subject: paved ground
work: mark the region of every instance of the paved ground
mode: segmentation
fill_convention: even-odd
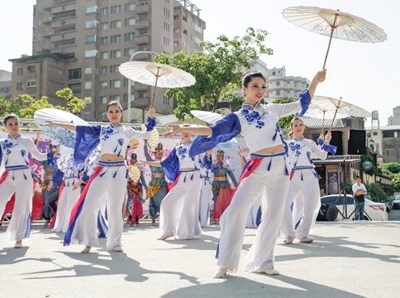
[[[104,250],[104,242],[90,254],[80,254],[81,246],[62,247],[61,235],[37,227],[33,229],[31,239],[25,242],[25,248],[15,249],[3,240],[4,230],[0,231],[0,288],[2,297],[193,297],[386,297],[400,297],[400,284],[398,280],[400,272],[400,220],[388,222],[350,222],[318,223],[314,229],[315,241],[311,244],[276,245],[276,269],[282,273],[276,277],[244,272],[242,263],[236,274],[224,279],[212,278],[216,265],[214,257],[215,249],[219,234],[219,228],[215,226],[205,229],[203,238],[199,240],[179,240],[157,241],[158,230],[146,222],[137,228],[125,228],[123,235],[124,253],[110,253]],[[246,229],[243,257],[254,239],[255,230]]]

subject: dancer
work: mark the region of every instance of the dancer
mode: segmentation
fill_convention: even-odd
[[[121,124],[123,110],[121,104],[117,101],[111,101],[106,108],[109,125],[77,126],[70,124],[50,122],[48,124],[76,131],[76,139],[74,155],[75,162],[79,164],[84,161],[91,151],[100,143],[100,158],[99,163],[95,171],[91,176],[89,181],[72,211],[68,230],[64,238],[64,245],[69,245],[72,241],[86,245],[81,253],[89,253],[92,247],[98,244],[97,225],[97,219],[105,196],[106,198],[108,223],[107,244],[107,249],[117,252],[122,252],[121,239],[123,228],[123,221],[122,210],[126,189],[128,175],[125,160],[125,153],[130,138],[148,139],[155,124],[155,111],[152,106],[149,110],[149,115],[146,132],[137,131],[130,127],[126,127]]]
[[[174,182],[174,186],[162,200],[160,210],[160,225],[161,236],[157,239],[164,240],[173,237],[180,239],[192,239],[201,237],[201,229],[198,217],[198,202],[200,194],[201,183],[199,167],[194,157],[189,157],[189,151],[193,143],[191,134],[183,132],[181,143],[172,150],[167,158],[161,162],[143,162],[152,165],[162,164],[161,165],[168,180]]]
[[[329,151],[333,155],[336,151],[336,146],[329,145],[331,138],[331,134],[329,131],[325,136],[321,134],[322,145],[318,145],[312,140],[304,138],[304,121],[296,116],[290,123],[292,138],[288,143],[288,165],[290,172],[290,183],[286,201],[285,213],[281,229],[286,244],[291,244],[296,237],[300,243],[310,243],[314,240],[309,236],[312,225],[314,224],[320,208],[320,199],[319,176],[314,169],[313,158],[326,159]],[[291,208],[292,202],[294,207]]]
[[[160,211],[161,203],[167,193],[167,183],[163,169],[160,164],[156,165],[149,165],[151,172],[151,179],[148,186],[147,199],[149,199],[149,213],[152,219],[152,225],[156,225],[156,219],[157,215]],[[144,150],[145,156],[147,161],[161,161],[163,154],[163,147],[162,143],[158,143],[154,153],[154,159],[150,156],[147,141],[144,145]]]
[[[49,149],[47,153],[41,153],[37,148],[31,138],[20,136],[19,117],[14,114],[10,114],[4,117],[4,126],[9,135],[5,139],[0,141],[0,166],[4,166],[5,170],[0,178],[0,215],[2,215],[8,201],[15,191],[15,203],[11,220],[6,231],[6,238],[10,241],[15,241],[15,248],[22,248],[22,239],[29,238],[30,234],[33,190],[33,177],[32,170],[29,166],[29,152],[36,159],[40,161],[47,160],[52,164],[52,151]]]
[[[186,132],[205,136],[196,138],[190,150],[191,156],[208,151],[219,143],[224,142],[242,133],[247,142],[251,155],[251,159],[246,165],[239,181],[239,185],[230,205],[225,211],[220,221],[221,231],[219,246],[217,250],[218,268],[215,277],[220,278],[225,276],[228,270],[235,272],[238,267],[245,229],[246,219],[252,204],[262,193],[262,209],[263,219],[257,230],[255,240],[246,259],[246,269],[251,272],[261,272],[271,275],[280,274],[274,268],[274,248],[282,221],[285,206],[284,201],[286,197],[289,185],[289,179],[286,164],[286,156],[287,148],[283,139],[278,121],[280,117],[302,111],[301,115],[305,113],[318,84],[325,80],[326,71],[322,70],[315,75],[308,89],[301,93],[297,102],[285,104],[260,104],[266,89],[266,80],[260,72],[247,73],[242,80],[242,91],[246,100],[241,109],[237,112],[229,114],[219,121],[212,127],[187,127],[176,125],[170,125],[171,130],[167,135]]]
[[[214,175],[212,186],[214,204],[213,219],[216,223],[218,223],[222,214],[229,205],[232,199],[237,183],[236,179],[229,164],[225,161],[224,154],[226,153],[221,149],[217,151],[216,158],[213,163],[211,168]],[[232,186],[228,180],[228,175],[233,184]]]
[[[210,219],[211,205],[213,204],[212,181],[213,175],[211,169],[212,157],[209,158],[210,153],[205,154],[204,158],[199,160],[200,167],[199,167],[201,182],[201,188],[199,202],[198,215],[201,227],[206,227],[210,225]]]

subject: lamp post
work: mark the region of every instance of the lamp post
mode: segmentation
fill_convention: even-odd
[[[128,99],[127,114],[128,112],[127,118],[127,122],[130,123],[131,121],[131,89],[134,85],[134,81],[132,85],[130,78],[129,80],[128,78]],[[156,55],[156,53],[152,51],[139,51],[134,53],[133,53],[130,58],[129,61],[133,61],[133,60],[137,55],[144,54]],[[132,103],[133,102],[135,98],[133,97]]]

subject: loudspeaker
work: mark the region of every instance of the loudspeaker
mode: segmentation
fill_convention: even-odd
[[[364,130],[350,130],[350,134],[348,150],[348,154],[358,154],[362,155],[366,154],[366,131]]]
[[[331,144],[337,147],[336,155],[343,155],[343,151],[342,136],[342,131],[331,131],[332,137],[330,144]]]

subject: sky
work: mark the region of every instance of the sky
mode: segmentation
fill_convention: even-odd
[[[366,19],[383,29],[387,35],[387,40],[381,43],[362,43],[333,39],[327,63],[327,80],[319,86],[315,94],[342,99],[370,111],[378,110],[380,119],[380,125],[386,125],[388,116],[393,115],[393,108],[400,105],[400,26],[395,22],[400,16],[400,1],[394,0],[369,1],[363,0],[301,0],[253,0],[243,1],[221,0],[189,0],[201,9],[200,15],[206,23],[205,40],[214,42],[218,36],[225,35],[231,38],[235,36],[243,36],[247,27],[267,30],[269,34],[266,40],[266,46],[273,49],[274,54],[260,57],[269,68],[286,66],[286,75],[306,77],[311,80],[317,71],[322,68],[329,38],[298,27],[288,22],[282,15],[283,9],[293,6],[313,6],[339,10]],[[32,53],[32,24],[33,6],[37,0],[16,0],[12,1],[0,1],[0,26],[1,30],[0,69],[11,71],[11,63],[7,60]],[[371,120],[367,119],[366,127],[371,125]]]

